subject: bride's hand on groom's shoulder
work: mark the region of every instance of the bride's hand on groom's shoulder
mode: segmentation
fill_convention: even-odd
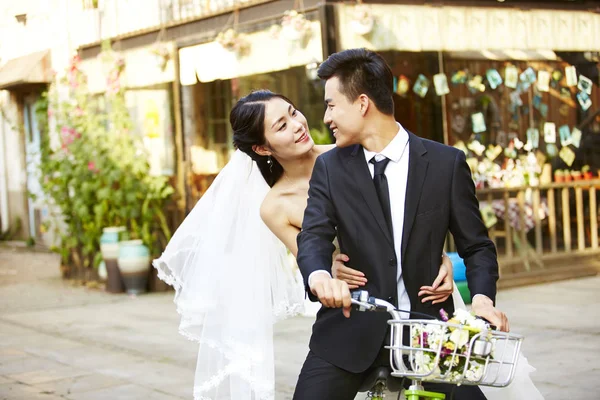
[[[472,310],[476,315],[485,319],[491,324],[496,326],[496,329],[506,332],[509,332],[510,328],[508,319],[505,313],[494,307],[493,301],[485,295],[477,294],[472,298]]]
[[[350,318],[351,300],[350,290],[347,283],[341,280],[332,278],[326,274],[318,274],[312,278],[310,289],[313,293],[325,307],[332,308],[343,308],[343,313],[346,318]]]
[[[350,290],[365,286],[367,282],[367,278],[365,276],[362,272],[349,267],[344,264],[349,261],[349,257],[347,255],[339,253],[334,259],[332,266],[332,274],[334,278],[344,281],[348,284]]]

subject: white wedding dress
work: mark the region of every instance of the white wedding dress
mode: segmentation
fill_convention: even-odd
[[[159,277],[175,288],[174,302],[181,317],[179,332],[185,337],[198,343],[199,349],[193,393],[195,400],[273,400],[275,395],[273,336],[273,324],[279,320],[303,313],[314,316],[320,307],[317,303],[306,304],[303,281],[287,250],[260,219],[260,206],[269,188],[255,163],[245,154],[238,150],[175,233],[160,258],[153,261]],[[522,356],[517,378],[508,389],[486,391],[489,400],[543,399],[528,377],[533,370]],[[460,308],[465,306],[456,289],[454,299]]]

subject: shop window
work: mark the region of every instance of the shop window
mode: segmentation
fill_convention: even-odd
[[[232,106],[231,80],[217,80],[204,85],[205,90],[206,108],[206,143],[209,150],[215,152],[217,156],[217,161],[219,170],[225,165],[229,159],[230,154],[233,149],[233,135],[229,120],[229,116]]]

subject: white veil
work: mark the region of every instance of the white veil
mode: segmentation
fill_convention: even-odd
[[[514,378],[509,386],[502,388],[497,388],[486,386],[479,386],[487,400],[544,400],[543,396],[535,386],[529,375],[537,369],[533,368],[529,363],[521,351],[518,356],[518,360]],[[456,282],[454,285],[453,300],[455,309],[466,309],[466,306],[457,288]],[[511,353],[510,349],[507,354]]]
[[[179,333],[200,344],[194,386],[194,399],[270,400],[274,398],[274,360],[272,324],[277,320],[302,311],[304,292],[302,283],[292,269],[285,246],[273,235],[260,218],[260,206],[269,189],[256,164],[249,156],[238,150],[177,230],[160,258],[153,261],[159,277],[176,289],[174,301],[181,318]]]

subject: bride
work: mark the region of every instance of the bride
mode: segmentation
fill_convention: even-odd
[[[199,349],[194,388],[194,399],[262,400],[274,398],[274,380],[273,323],[303,311],[304,291],[301,277],[290,261],[289,253],[295,257],[297,252],[296,237],[301,227],[311,173],[317,156],[334,146],[316,146],[310,137],[306,119],[285,96],[262,90],[253,92],[238,101],[231,111],[230,120],[234,134],[234,145],[238,149],[207,191],[178,229],[160,258],[153,262],[160,278],[175,288],[175,303],[181,318],[179,333],[199,343]],[[453,293],[452,266],[448,258],[444,256],[440,272],[433,284],[421,288],[422,301],[443,302]],[[332,263],[334,277],[346,281],[351,289],[366,285],[369,278],[343,264],[351,262],[345,254],[337,254]]]

